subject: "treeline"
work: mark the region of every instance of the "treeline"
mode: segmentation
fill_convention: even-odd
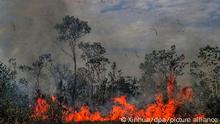
[[[140,63],[140,71],[142,71],[142,75],[140,79],[133,76],[128,76],[124,75],[122,70],[118,67],[116,62],[110,60],[106,56],[106,48],[99,42],[89,42],[81,41],[82,37],[91,32],[91,29],[87,23],[73,16],[67,16],[63,18],[62,23],[56,25],[55,28],[58,34],[56,43],[60,51],[72,60],[71,64],[61,64],[56,61],[51,53],[47,53],[39,56],[31,65],[26,65],[17,63],[15,58],[10,59],[8,64],[0,63],[0,123],[27,123],[31,121],[30,116],[35,100],[39,97],[44,97],[45,99],[49,99],[50,95],[47,91],[42,90],[45,85],[55,84],[56,91],[54,95],[58,100],[62,104],[73,106],[77,109],[84,104],[87,104],[92,110],[107,105],[112,105],[108,103],[115,97],[125,95],[129,98],[136,98],[138,102],[140,97],[144,94],[152,95],[159,91],[163,91],[164,97],[166,95],[167,80],[168,82],[170,72],[174,73],[177,78],[183,76],[185,68],[190,68],[190,72],[186,72],[192,76],[192,87],[195,93],[195,101],[192,103],[188,103],[177,111],[177,113],[189,113],[189,116],[194,113],[200,111],[205,113],[207,117],[220,117],[220,111],[216,108],[220,108],[220,51],[218,47],[205,46],[199,49],[198,58],[192,62],[186,62],[184,54],[177,54],[175,45],[172,45],[169,49],[155,50],[146,54],[144,62]],[[82,67],[78,67],[77,65],[76,48],[81,51],[81,61],[85,65]],[[139,100],[144,103],[150,102],[149,101]],[[177,90],[177,81],[174,82]],[[41,84],[44,82],[48,84]],[[67,47],[61,47],[65,45]]]

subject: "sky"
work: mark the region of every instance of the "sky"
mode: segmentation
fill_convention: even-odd
[[[209,44],[213,46],[220,46],[220,0],[0,0],[0,60],[5,62],[12,57],[17,58],[17,61],[21,63],[27,63],[32,61],[39,55],[45,53],[53,53],[55,59],[67,63],[69,62],[68,57],[61,52],[54,43],[56,40],[56,33],[54,29],[54,24],[61,22],[61,19],[66,15],[71,15],[77,17],[82,20],[87,21],[92,29],[91,33],[84,37],[82,40],[88,42],[101,42],[107,50],[107,55],[112,61],[116,61],[125,74],[136,76],[140,76],[141,72],[138,65],[144,60],[144,55],[150,52],[154,49],[168,49],[171,45],[176,44],[178,53],[185,53],[187,61],[191,61],[197,56],[199,48]],[[78,50],[78,57],[80,56],[80,52]]]

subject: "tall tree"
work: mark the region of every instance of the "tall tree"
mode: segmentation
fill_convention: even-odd
[[[106,50],[105,49],[101,44],[102,43],[97,42],[93,43],[85,43],[81,42],[79,45],[79,47],[82,51],[82,55],[81,56],[82,60],[86,63],[86,66],[88,70],[91,75],[92,78],[91,83],[91,100],[92,98],[99,88],[99,86],[104,82],[102,81],[107,80],[106,77],[105,73],[106,69],[106,65],[110,63],[108,59],[108,58],[105,57]]]
[[[220,60],[220,49],[217,47],[212,47],[208,45],[208,46],[201,48],[200,49],[198,57],[198,61],[193,61],[190,65],[190,72],[193,77],[194,80],[193,85],[195,90],[198,95],[199,101],[200,102],[199,104],[203,106],[199,108],[205,108],[206,113],[208,113],[210,117],[214,117],[218,115],[219,118],[220,112],[218,109],[215,109],[220,107]]]
[[[90,33],[91,28],[88,26],[87,22],[81,20],[73,16],[65,16],[63,19],[62,23],[56,25],[55,28],[57,30],[58,34],[58,39],[59,41],[63,41],[67,43],[68,43],[69,46],[71,50],[71,53],[67,52],[65,49],[61,48],[64,53],[72,58],[74,66],[75,80],[74,78],[75,84],[73,90],[73,97],[75,96],[76,88],[77,78],[76,71],[77,67],[76,60],[76,47],[77,43],[81,37],[89,33]],[[75,99],[74,97],[73,100]]]
[[[204,91],[208,91],[212,96],[218,96],[220,93],[220,55],[220,51],[218,47],[215,47],[207,46],[205,47],[200,49],[199,55],[198,57],[199,61],[198,62],[194,61],[190,64],[191,69],[190,70],[191,73],[194,78],[195,79],[196,79],[198,84],[205,85],[204,89],[205,88],[208,88]]]
[[[86,66],[91,73],[92,73],[92,78],[93,76],[94,81],[99,82],[103,80],[102,78],[105,76],[101,75],[102,74],[106,71],[106,65],[110,63],[108,58],[105,57],[106,50],[105,49],[101,44],[102,43],[97,42],[93,43],[85,43],[81,42],[79,45],[79,47],[82,51],[82,53],[81,57],[84,62],[85,60]]]

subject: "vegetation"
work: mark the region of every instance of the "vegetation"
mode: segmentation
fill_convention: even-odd
[[[63,22],[61,24],[57,24],[55,27],[55,28],[58,32],[58,40],[62,41],[67,42],[70,48],[71,52],[71,54],[70,54],[64,49],[62,49],[64,53],[72,58],[74,65],[74,82],[75,84],[73,85],[72,94],[76,94],[77,77],[76,72],[77,68],[76,59],[76,49],[77,43],[81,37],[90,32],[91,28],[87,25],[87,22],[79,20],[80,19],[73,17],[75,16],[66,16],[63,18]],[[75,95],[72,95],[72,98],[74,102],[75,100]]]
[[[194,81],[193,84],[194,88],[196,91],[199,101],[199,108],[206,112],[209,115],[207,116],[213,117],[217,116],[218,118],[220,117],[220,113],[219,109],[215,109],[220,107],[220,59],[220,51],[218,47],[215,47],[207,46],[205,47],[200,49],[200,51],[198,57],[198,61],[193,61],[190,65],[190,72],[193,77]]]
[[[22,122],[27,120],[28,114],[28,108],[27,99],[26,95],[22,94],[18,90],[18,86],[17,88],[15,80],[16,72],[11,70],[8,67],[2,63],[0,63],[0,111],[0,122],[3,123],[9,123]]]
[[[166,50],[167,49],[161,50],[153,50],[152,53],[147,54],[146,53],[144,62],[140,64],[140,69],[141,69],[143,73],[142,75],[141,82],[143,82],[144,88],[151,89],[150,92],[151,94],[157,92],[158,90],[162,91],[166,91],[167,83],[166,83],[169,79],[170,74],[172,73],[176,76],[180,76],[184,74],[183,69],[187,64],[188,63],[184,61],[185,57],[184,54],[178,55],[176,51],[176,46],[174,45],[172,45],[170,49]]]
[[[170,49],[156,50],[146,54],[145,57],[144,62],[140,63],[140,70],[142,71],[142,75],[140,79],[130,76],[124,75],[122,70],[118,67],[116,62],[110,60],[106,55],[106,48],[99,42],[90,42],[80,41],[82,37],[91,32],[91,29],[86,22],[79,19],[73,16],[67,16],[63,18],[62,23],[54,26],[58,33],[58,42],[62,44],[67,42],[67,45],[70,49],[59,47],[62,52],[63,52],[73,60],[73,65],[67,63],[61,64],[54,59],[52,54],[46,54],[40,55],[37,59],[33,61],[31,65],[17,64],[15,59],[10,59],[9,61],[10,67],[0,62],[0,123],[33,123],[30,117],[30,113],[35,102],[36,98],[43,97],[46,99],[50,99],[49,95],[46,91],[42,91],[41,82],[50,81],[55,81],[56,92],[55,95],[60,104],[51,102],[48,104],[52,104],[52,108],[50,108],[50,123],[61,123],[61,118],[57,119],[56,117],[60,115],[60,110],[61,104],[70,105],[74,105],[75,109],[79,109],[80,106],[86,104],[94,110],[98,107],[108,104],[109,100],[117,96],[125,95],[131,98],[138,97],[147,91],[148,94],[155,94],[158,90],[162,91],[166,95],[166,89],[170,74],[172,74],[178,77],[184,75],[184,68],[189,64],[185,60],[184,54],[178,54],[176,51],[176,46],[172,45]],[[193,78],[193,90],[195,90],[197,100],[192,106],[200,111],[205,113],[210,117],[220,117],[220,111],[216,108],[220,108],[220,51],[218,47],[205,46],[207,47],[201,48],[197,60],[190,63],[190,74]],[[81,50],[81,62],[85,65],[81,67],[77,67],[76,49]],[[22,89],[30,89],[34,91],[33,94],[29,94],[22,91]],[[180,115],[185,111],[191,111],[185,107],[184,107],[178,111]],[[35,123],[43,123],[45,122],[38,121]],[[175,87],[177,82],[176,80],[175,80]]]

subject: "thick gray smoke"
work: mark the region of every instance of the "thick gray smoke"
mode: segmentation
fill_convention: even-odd
[[[55,47],[53,42],[56,37],[56,33],[54,29],[54,25],[59,21],[60,21],[65,14],[66,10],[66,4],[61,0],[1,0],[1,4],[0,8],[1,12],[0,21],[0,43],[1,49],[0,54],[4,59],[1,61],[7,61],[8,58],[12,57],[16,57],[19,61],[24,62],[32,61],[40,54],[50,52],[55,52],[54,47]]]
[[[16,58],[17,64],[26,64],[30,65],[34,60],[36,60],[39,55],[46,53],[53,53],[55,59],[59,57],[56,53],[58,51],[54,42],[56,39],[56,32],[54,29],[55,24],[59,22],[65,16],[66,12],[66,7],[65,3],[61,0],[0,0],[0,9],[1,13],[0,14],[0,60],[7,64],[8,58]],[[55,88],[52,80],[49,83],[49,79],[45,79],[42,82],[45,91],[53,92]],[[30,88],[26,88],[27,92],[31,94],[34,92]],[[33,82],[29,85],[34,84]]]
[[[194,24],[202,22],[208,22],[207,18],[211,12],[214,14],[218,6],[215,2],[207,2],[204,0],[196,0],[195,2],[180,0],[181,1],[160,0],[156,1],[152,0],[138,0],[136,1],[130,0],[49,0],[0,0],[0,60],[5,62],[11,57],[15,57],[19,63],[25,63],[29,64],[41,54],[50,52],[57,61],[72,63],[68,59],[57,47],[54,43],[56,39],[56,32],[54,29],[54,25],[59,22],[66,14],[73,15],[83,20],[88,21],[88,23],[92,28],[92,32],[84,39],[87,41],[101,41],[106,48],[109,56],[112,61],[116,61],[119,67],[123,70],[125,74],[141,77],[140,71],[138,67],[140,63],[144,61],[144,54],[150,52],[154,49],[162,49],[169,48],[172,44],[176,44],[179,53],[185,53],[187,61],[192,61],[197,55],[199,48],[209,44],[216,46],[220,46],[219,41],[219,28],[209,27],[206,23],[200,26]],[[185,76],[181,81],[185,81],[180,83],[187,83],[190,77]],[[180,7],[184,10],[179,11]]]
[[[210,10],[210,6],[200,1],[193,3],[189,8],[187,2],[181,1],[180,4],[176,4],[167,0],[163,2],[159,1],[154,2],[152,1],[139,0],[135,1],[129,0],[126,1],[122,0],[117,1],[111,0],[58,0],[1,0],[0,9],[0,59],[6,61],[11,57],[14,57],[22,63],[32,62],[37,56],[43,53],[51,52],[55,58],[65,57],[65,59],[56,59],[70,63],[67,58],[56,46],[53,42],[56,38],[56,33],[53,27],[57,23],[67,14],[76,16],[82,20],[88,21],[88,24],[92,27],[92,31],[85,40],[88,41],[98,41],[103,43],[107,50],[108,54],[112,61],[116,61],[126,74],[140,76],[139,64],[143,61],[145,53],[150,52],[154,49],[161,49],[168,48],[175,43],[180,53],[184,53],[188,60],[194,59],[199,48],[209,44],[215,46],[219,46],[218,38],[219,29],[215,28],[210,28],[205,25],[200,27],[193,25],[197,21],[207,19],[204,16],[200,18],[201,14],[206,14],[212,12],[214,8]],[[174,12],[180,8],[186,8],[186,11],[180,11]],[[151,6],[145,3],[155,4],[155,7],[151,8]],[[146,11],[143,7],[149,8],[152,11]],[[168,7],[168,3],[175,5]],[[163,12],[162,16],[158,16]],[[205,9],[200,9],[201,6]],[[210,5],[215,4],[211,2]],[[174,11],[169,11],[171,9]]]

